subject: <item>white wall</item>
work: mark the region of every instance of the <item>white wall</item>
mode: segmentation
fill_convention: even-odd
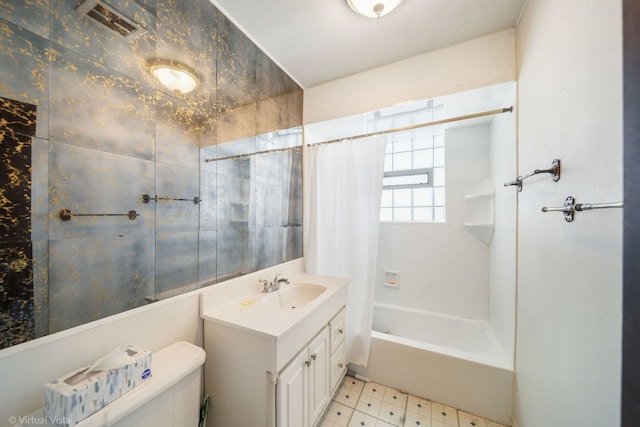
[[[514,361],[515,339],[516,293],[516,245],[517,191],[514,187],[504,188],[503,183],[513,180],[517,175],[516,106],[516,85],[512,89],[502,103],[502,107],[514,106],[514,113],[494,116],[491,122],[490,171],[494,189],[494,230],[489,251],[489,308],[492,327],[512,365]]]
[[[446,130],[445,138],[446,223],[381,223],[378,256],[378,273],[376,281],[375,301],[428,310],[475,319],[489,319],[489,247],[470,234],[464,227],[464,192],[489,176],[489,160],[490,128],[488,124]],[[390,288],[382,285],[382,273],[384,269],[400,271],[399,288]]]
[[[621,313],[622,273],[622,210],[578,211],[574,223],[566,223],[560,213],[541,213],[541,206],[560,206],[569,194],[584,203],[622,200],[622,4],[621,0],[530,0],[518,29],[519,113],[519,174],[550,166],[552,159],[560,158],[563,163],[561,180],[554,184],[548,176],[539,176],[526,181],[519,196],[518,239],[518,303],[515,414],[518,427],[615,426],[620,422]]]
[[[401,102],[422,100],[515,80],[515,33],[513,29],[504,31],[410,58],[381,67],[305,89],[304,104],[304,124],[310,124],[386,108]]]

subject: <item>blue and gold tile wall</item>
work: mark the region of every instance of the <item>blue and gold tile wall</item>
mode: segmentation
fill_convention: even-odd
[[[23,191],[30,199],[30,209],[11,230],[22,230],[22,236],[4,237],[0,247],[2,273],[0,319],[4,347],[116,313],[192,289],[302,256],[302,196],[301,153],[293,149],[302,145],[302,89],[208,0],[28,0],[21,2],[0,1],[0,98],[33,106],[34,116],[29,122],[29,157],[21,164]],[[188,94],[172,93],[151,76],[149,64],[157,58],[179,62],[196,71],[200,85]],[[74,216],[64,222],[59,215],[64,208],[75,214],[123,214],[133,209],[139,216]],[[2,151],[5,169],[18,162],[8,158],[20,150],[6,143]],[[285,148],[293,150],[215,161],[208,160]],[[8,172],[3,175],[2,195],[12,188]],[[26,259],[27,268],[15,263],[14,259]]]
[[[0,98],[0,135],[2,143],[0,151],[2,162],[0,169],[0,178],[2,185],[0,189],[0,347],[5,347],[23,342],[35,337],[33,277],[33,254],[31,238],[31,171],[32,137],[35,133],[36,106],[4,98]]]

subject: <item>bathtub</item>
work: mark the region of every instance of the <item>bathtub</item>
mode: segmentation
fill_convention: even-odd
[[[494,334],[488,322],[463,318],[387,304],[374,303],[370,356],[366,367],[350,365],[350,371],[387,386],[457,408],[510,426],[512,396],[513,366]]]

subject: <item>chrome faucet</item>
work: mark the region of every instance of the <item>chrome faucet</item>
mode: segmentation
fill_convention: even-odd
[[[265,279],[259,279],[259,282],[263,284],[263,293],[268,293],[273,292],[279,290],[281,283],[289,284],[290,283],[288,279],[283,277],[279,277],[284,273],[277,273],[273,281],[269,281]]]

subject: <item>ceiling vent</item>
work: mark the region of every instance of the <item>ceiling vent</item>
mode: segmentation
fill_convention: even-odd
[[[86,15],[104,26],[126,38],[132,38],[137,37],[145,32],[144,28],[139,24],[127,17],[116,9],[103,1],[99,0],[84,0],[77,5],[75,10],[83,15]]]

